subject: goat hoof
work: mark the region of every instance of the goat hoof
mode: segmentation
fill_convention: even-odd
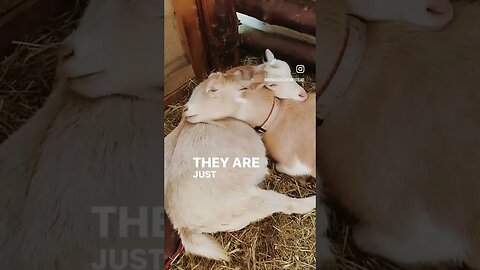
[[[310,186],[308,185],[312,185],[317,181],[312,176],[308,175],[303,175],[305,176],[298,176],[294,177],[295,181],[297,181],[298,182],[300,186],[305,187]]]

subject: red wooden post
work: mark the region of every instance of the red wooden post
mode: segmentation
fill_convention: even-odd
[[[203,23],[203,27],[207,43],[207,49],[209,57],[209,61],[211,70],[218,70],[223,71],[231,67],[239,65],[239,44],[238,21],[234,1],[228,0],[197,0],[201,6]]]

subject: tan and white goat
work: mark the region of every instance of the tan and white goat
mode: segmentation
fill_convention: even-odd
[[[354,229],[354,238],[358,246],[367,252],[375,253],[401,264],[434,263],[453,260],[463,261],[475,269],[480,269],[480,180],[480,124],[480,91],[480,55],[478,51],[480,36],[476,31],[480,26],[480,7],[477,1],[454,1],[456,17],[443,31],[427,32],[402,22],[366,24],[365,49],[357,70],[352,76],[351,84],[346,88],[343,97],[330,112],[323,125],[317,131],[317,153],[319,170],[329,192],[345,207],[358,217],[359,223]],[[321,19],[320,30],[331,34],[320,37],[323,45],[322,56],[338,58],[342,42],[334,43],[341,38],[345,38],[349,19],[340,1],[324,1],[325,14],[330,14],[330,19]],[[336,68],[332,64],[324,68],[326,75]]]
[[[251,99],[238,96],[235,92],[249,91],[262,95],[260,90],[246,90],[251,82],[242,80],[240,70],[229,74],[215,73],[196,87],[193,96],[201,92],[213,96],[219,103],[213,104],[219,106],[214,120],[207,123],[192,124],[184,120],[165,139],[165,208],[174,226],[179,232],[186,251],[213,259],[228,260],[228,256],[219,244],[206,234],[218,232],[240,230],[249,224],[278,212],[289,214],[295,213],[304,214],[314,209],[316,204],[316,196],[300,199],[291,198],[273,191],[263,190],[257,186],[268,173],[265,147],[257,133],[246,123],[233,119],[226,119],[230,114],[223,112],[229,110],[232,103],[249,103]],[[228,159],[230,163],[215,169],[215,177],[211,179],[194,179],[195,172],[200,169],[195,166],[194,158],[217,158]],[[259,159],[258,167],[232,168],[231,162],[237,158]],[[220,75],[224,84],[212,86]],[[272,91],[264,90],[272,95]],[[227,96],[220,93],[231,94]]]

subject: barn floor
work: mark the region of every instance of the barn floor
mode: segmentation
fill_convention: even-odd
[[[315,213],[304,215],[284,215],[278,214],[251,225],[241,231],[233,233],[220,233],[215,236],[230,253],[232,258],[231,263],[214,262],[183,254],[171,269],[180,270],[201,270],[234,269],[239,270],[256,269],[261,270],[294,269],[304,270],[315,269]],[[65,38],[72,30],[79,16],[79,10],[75,10],[52,20],[51,24],[43,26],[35,33],[20,42],[15,52],[0,63],[0,143],[27,121],[44,102],[51,91],[55,64],[55,48],[57,43]],[[351,219],[340,211],[331,214],[331,223],[329,235],[333,243],[333,249],[336,259],[335,265],[330,269],[347,270],[375,270],[402,269],[380,258],[365,255],[356,249],[350,239]],[[315,193],[315,187],[302,188],[288,176],[272,171],[272,175],[263,184],[263,188],[275,190],[293,197],[304,197]],[[179,120],[181,102],[168,108],[165,117],[165,130],[166,134],[172,130]],[[314,91],[315,87],[312,75],[307,81],[305,86],[307,90]],[[243,60],[251,63],[260,59],[248,57]]]

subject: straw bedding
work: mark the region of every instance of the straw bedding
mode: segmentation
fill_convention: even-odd
[[[316,221],[314,213],[303,215],[289,215],[277,214],[251,225],[240,231],[232,233],[221,233],[214,235],[230,253],[232,261],[228,263],[211,261],[188,255],[182,255],[172,269],[197,270],[223,269],[228,270],[262,269],[266,270],[281,269],[316,269],[315,244],[316,240],[315,227]],[[77,8],[54,19],[18,44],[16,50],[0,63],[0,143],[27,121],[44,102],[51,90],[55,65],[55,46],[71,32],[79,16],[81,8]],[[350,239],[352,219],[340,211],[331,213],[331,223],[329,235],[333,242],[333,249],[337,262],[330,269],[353,270],[376,269],[400,269],[387,261],[361,253],[355,248]],[[262,184],[262,188],[271,189],[295,197],[304,197],[315,194],[315,186],[301,187],[291,178],[272,169],[270,177]],[[182,100],[165,111],[165,134],[169,133],[180,120],[180,107],[186,100]],[[305,88],[309,91],[315,91],[314,75],[306,76]],[[253,57],[244,57],[244,63],[255,63],[261,59]],[[194,88],[195,84],[193,81],[190,88]]]
[[[67,12],[53,19],[49,24],[41,26],[33,33],[20,41],[12,41],[17,45],[15,51],[5,59],[1,59],[0,68],[0,143],[27,121],[44,102],[52,88],[54,73],[56,62],[55,50],[60,42],[70,34],[77,22],[84,4],[78,3],[72,11]]]

